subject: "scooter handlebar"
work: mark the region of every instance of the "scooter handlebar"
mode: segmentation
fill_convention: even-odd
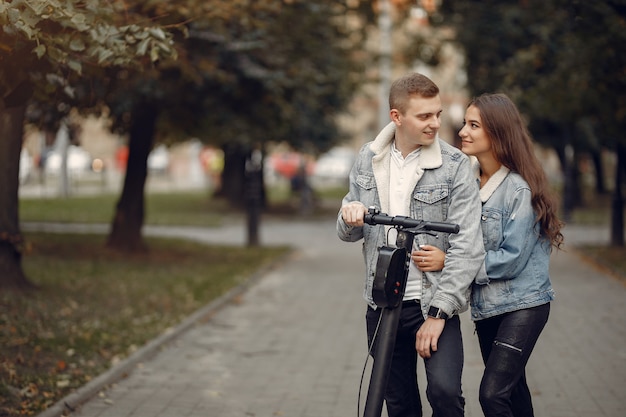
[[[432,231],[448,233],[459,233],[460,227],[458,224],[439,222],[420,221],[406,216],[390,216],[386,214],[377,212],[375,209],[370,208],[364,217],[364,222],[371,225],[385,225],[400,226],[406,228],[418,228],[425,231]]]

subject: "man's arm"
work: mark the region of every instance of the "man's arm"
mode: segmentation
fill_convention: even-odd
[[[451,191],[450,202],[446,221],[460,225],[460,232],[449,236],[450,248],[446,251],[445,265],[439,278],[438,286],[430,305],[439,308],[449,316],[458,313],[467,303],[466,297],[467,291],[483,262],[484,256],[484,251],[480,221],[481,215],[481,205],[478,193],[478,189],[469,166],[469,160],[465,159],[460,165],[455,177]],[[436,351],[439,338],[444,328],[446,320],[441,318],[428,317],[420,328],[416,335],[416,349],[421,357],[429,358],[432,352]]]
[[[467,291],[478,272],[484,260],[485,252],[483,242],[481,224],[481,215],[482,209],[475,178],[470,168],[469,159],[465,158],[460,164],[453,180],[446,221],[460,226],[459,232],[448,236],[449,247],[446,251],[445,264],[438,281],[437,289],[431,301],[431,305],[441,309],[450,316],[457,313],[467,305]]]

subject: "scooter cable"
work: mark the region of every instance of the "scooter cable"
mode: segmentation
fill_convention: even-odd
[[[361,417],[360,414],[361,395],[363,386],[363,382],[365,373],[367,366],[368,361],[371,355],[372,349],[377,337],[383,314],[385,309],[382,307],[378,320],[370,345],[369,345],[367,354],[363,368],[361,376],[358,394],[357,409],[357,417]]]

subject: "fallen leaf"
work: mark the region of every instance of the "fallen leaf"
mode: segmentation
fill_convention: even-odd
[[[66,379],[61,379],[56,382],[56,386],[59,388],[64,388],[69,386],[70,384],[70,380]]]

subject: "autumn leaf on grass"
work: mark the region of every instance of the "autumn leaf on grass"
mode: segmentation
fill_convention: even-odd
[[[64,388],[69,386],[70,384],[70,379],[68,375],[59,375],[59,377],[56,382],[56,386],[59,388]]]
[[[35,397],[39,392],[39,390],[36,384],[32,383],[30,383],[19,392],[22,397],[29,398]]]

